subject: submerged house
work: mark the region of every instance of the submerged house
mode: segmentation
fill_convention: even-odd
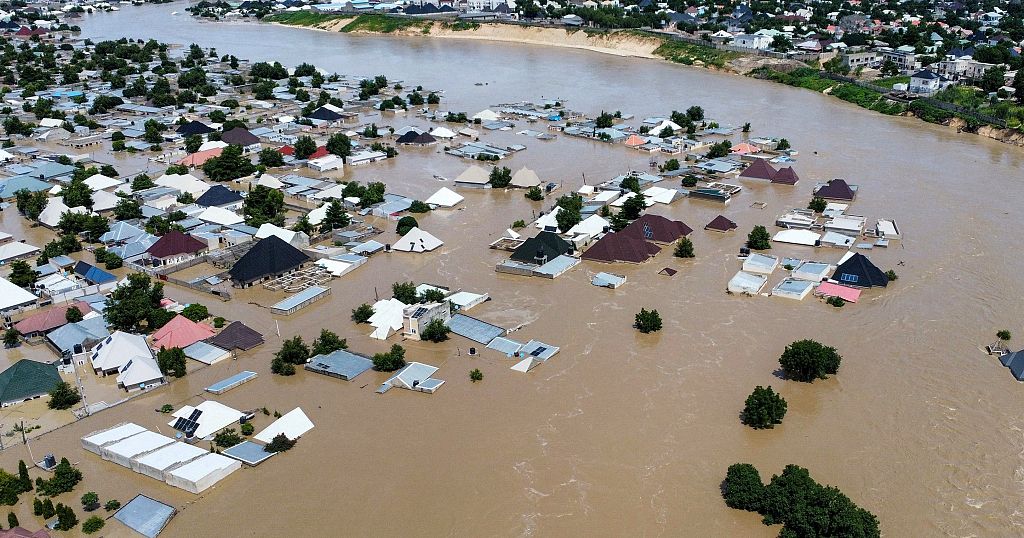
[[[758,159],[740,173],[740,178],[766,180],[776,184],[795,185],[799,180],[799,178],[791,166],[777,170],[772,167],[766,159]]]
[[[630,263],[643,263],[660,252],[660,247],[647,241],[620,232],[607,234],[582,254],[581,259],[609,263],[621,262]]]
[[[151,261],[154,266],[162,266],[179,264],[191,260],[208,248],[206,243],[188,234],[175,230],[170,230],[146,250]]]
[[[0,406],[5,407],[45,395],[55,388],[62,380],[54,365],[35,361],[28,359],[22,359],[0,373]]]
[[[859,253],[855,253],[839,265],[832,278],[844,285],[861,288],[886,287],[889,280],[887,275],[876,266],[865,256]]]
[[[814,196],[829,200],[849,202],[854,200],[856,196],[858,188],[856,185],[849,185],[844,179],[834,179],[825,184],[819,185],[814,189]]]
[[[543,264],[562,255],[573,253],[573,245],[553,232],[542,231],[535,237],[526,240],[510,254],[510,259],[521,262]]]
[[[681,221],[675,221],[658,215],[644,214],[621,230],[620,234],[624,234],[636,239],[650,241],[663,244],[672,243],[692,233],[692,229]]]
[[[297,269],[310,260],[309,256],[275,235],[271,235],[261,240],[257,243],[233,265],[229,272],[232,280],[236,286],[247,287],[255,282],[283,275]]]

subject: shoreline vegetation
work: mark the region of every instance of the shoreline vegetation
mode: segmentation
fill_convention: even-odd
[[[926,122],[946,126],[957,131],[975,134],[1024,148],[1024,131],[991,121],[982,114],[931,99],[904,100],[891,97],[880,90],[902,81],[898,77],[877,81],[873,84],[859,84],[851,79],[830,76],[815,66],[792,60],[755,56],[674,39],[669,36],[642,30],[574,30],[558,27],[544,27],[495,22],[485,23],[404,18],[379,14],[330,14],[302,11],[272,14],[262,18],[264,22],[331,32],[359,34],[412,36],[522,43],[581,49],[612,55],[662,60],[757,78],[822,93],[870,110],[888,115],[911,116]]]

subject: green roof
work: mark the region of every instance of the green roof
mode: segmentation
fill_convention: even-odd
[[[50,392],[62,380],[54,365],[34,361],[27,359],[22,359],[7,369],[0,373],[0,402],[5,404],[18,402]]]

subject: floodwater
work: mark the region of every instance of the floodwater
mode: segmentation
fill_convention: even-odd
[[[83,488],[123,502],[139,491],[180,508],[165,536],[273,535],[432,536],[774,536],[757,515],[728,509],[718,488],[730,463],[753,462],[766,479],[790,463],[800,464],[878,516],[886,536],[1009,536],[1023,533],[1024,453],[1022,389],[998,363],[980,350],[1002,327],[1024,335],[1019,234],[1022,150],[908,119],[884,117],[807,91],[675,65],[568,50],[459,41],[350,36],[281,27],[207,23],[169,14],[184,3],[130,8],[84,19],[84,38],[132,37],[206,46],[252,60],[311,61],[330,71],[388,77],[447,90],[445,108],[473,113],[497,102],[558,96],[585,113],[619,109],[640,118],[698,104],[721,123],[751,123],[754,135],[785,136],[799,152],[797,187],[750,185],[728,207],[689,199],[652,210],[690,224],[697,259],[676,261],[667,247],[654,261],[638,266],[608,266],[586,262],[555,281],[495,274],[492,267],[503,255],[486,247],[511,223],[545,207],[514,192],[465,192],[464,210],[432,212],[419,222],[447,244],[427,255],[383,254],[332,284],[333,296],[290,317],[273,318],[265,308],[283,296],[258,289],[239,293],[227,304],[169,286],[167,294],[182,301],[201,300],[216,314],[242,320],[267,334],[268,344],[234,360],[203,369],[165,388],[32,441],[35,455],[51,450],[78,463],[87,477]],[[407,358],[439,366],[444,385],[434,396],[397,390],[381,396],[372,392],[387,375],[369,372],[350,383],[303,372],[289,379],[270,375],[269,360],[282,339],[299,333],[309,342],[324,326],[348,338],[352,350],[372,354],[391,345],[368,339],[369,329],[348,320],[352,307],[388,295],[395,280],[426,282],[490,294],[493,299],[468,313],[509,328],[524,325],[512,338],[562,345],[562,352],[527,375],[509,371],[512,361],[489,354],[467,357],[468,341],[457,337],[443,344],[407,343]],[[862,187],[850,213],[896,219],[906,239],[868,254],[876,264],[901,276],[888,290],[865,292],[860,303],[836,310],[818,301],[726,295],[725,284],[738,267],[735,255],[753,224],[769,224],[787,208],[805,206],[815,181],[841,176]],[[290,452],[233,475],[198,498],[94,457],[79,448],[79,436],[129,419],[168,432],[160,405],[196,402],[204,387],[241,369],[257,370],[261,377],[217,399],[238,409],[304,409],[317,426]],[[503,165],[530,168],[570,190],[646,165],[648,158],[624,148],[562,137],[546,143],[512,133],[485,133],[484,141],[528,145]],[[467,164],[432,149],[407,149],[393,162],[346,171],[348,179],[386,181],[390,189],[423,199],[442,185],[431,176],[455,177]],[[808,385],[780,380],[774,373],[785,344],[809,337],[837,347],[844,358],[838,377]],[[738,423],[744,398],[758,384],[774,386],[790,403],[785,423],[771,431],[754,431]],[[666,322],[663,332],[642,336],[630,327],[640,307],[658,308]],[[772,253],[836,262],[840,250],[777,247]],[[608,270],[629,276],[618,291],[592,287],[589,275]],[[729,236],[704,232],[702,226],[721,212],[740,225]],[[10,470],[25,449],[6,450],[0,462]],[[398,127],[419,120],[388,117],[371,120]],[[467,379],[473,367],[486,374],[479,384]],[[680,270],[672,279],[656,273],[665,266]],[[112,536],[125,531],[111,522]]]

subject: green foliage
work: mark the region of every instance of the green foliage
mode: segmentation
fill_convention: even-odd
[[[418,302],[418,296],[416,290],[416,286],[412,281],[403,283],[397,282],[393,283],[392,286],[393,297],[398,300],[408,305],[414,304]]]
[[[443,290],[433,288],[428,288],[418,296],[418,301],[421,303],[436,303],[444,301],[446,296]]]
[[[68,409],[81,401],[81,396],[76,388],[66,382],[62,381],[55,386],[49,393],[50,400],[48,402],[49,409],[62,410]]]
[[[321,233],[337,229],[348,227],[351,221],[340,201],[336,200],[332,200],[326,212],[324,220],[320,224],[320,229]]]
[[[474,369],[470,371],[469,376],[472,382],[482,381],[483,377],[483,373],[478,369]]]
[[[643,195],[634,193],[634,195],[630,197],[624,202],[620,211],[623,217],[630,221],[638,219],[643,213],[646,207],[645,197]]]
[[[86,511],[90,511],[94,510],[100,506],[99,500],[99,496],[94,492],[90,491],[82,495],[80,500],[83,507]]]
[[[779,359],[780,365],[787,379],[805,382],[812,382],[816,379],[825,379],[830,375],[836,374],[841,362],[841,357],[833,347],[825,346],[813,340],[806,339],[794,342],[787,347]]]
[[[756,512],[760,510],[764,494],[765,487],[756,468],[749,464],[736,463],[729,467],[722,488],[723,495],[726,505],[732,508]]]
[[[544,194],[542,189],[538,186],[534,186],[528,189],[524,195],[528,199],[534,201],[542,201],[544,198]]]
[[[721,68],[728,62],[740,56],[740,53],[716,49],[711,47],[663,38],[661,45],[652,53],[670,61],[687,65],[692,65],[698,61],[708,65]],[[643,36],[649,37],[648,33]]]
[[[312,348],[310,352],[311,355],[325,355],[341,349],[347,349],[347,341],[328,329],[322,329],[319,336],[313,341]]]
[[[692,241],[688,238],[684,237],[677,242],[674,252],[674,256],[680,258],[694,258],[695,256],[693,245]]]
[[[899,278],[898,277],[897,273],[893,270],[891,269],[886,272],[886,276],[889,282],[895,281]]]
[[[352,310],[351,319],[357,323],[366,323],[374,313],[372,306],[366,303],[364,303]]]
[[[833,296],[826,299],[826,304],[830,305],[836,308],[840,308],[844,306],[847,302],[842,298],[837,296]]]
[[[139,202],[133,198],[129,198],[125,197],[120,199],[117,203],[114,209],[114,215],[116,220],[120,221],[134,219],[139,219],[143,217],[143,213]]]
[[[660,315],[656,309],[648,310],[642,308],[640,312],[636,314],[635,319],[634,327],[642,333],[648,333],[660,331],[662,327],[662,320]]]
[[[131,191],[137,191],[155,187],[156,185],[150,177],[146,174],[140,174],[133,179],[131,183]]]
[[[241,425],[241,433],[246,436],[251,436],[254,432],[255,428],[251,423],[247,422]]]
[[[352,151],[352,145],[351,140],[343,133],[339,132],[330,136],[325,147],[329,153],[345,158],[351,155]]]
[[[276,353],[272,362],[272,372],[284,375],[294,375],[294,365],[301,365],[307,363],[310,356],[310,352],[309,347],[305,344],[300,336],[295,336],[292,338],[284,341],[281,349]]]
[[[82,527],[82,532],[86,534],[93,534],[100,531],[105,525],[105,521],[103,518],[94,515],[89,518],[83,522]]]
[[[732,143],[728,139],[720,142],[713,144],[705,155],[706,158],[711,159],[726,157],[731,153]]]
[[[756,429],[772,429],[777,424],[781,424],[787,410],[787,402],[770,387],[757,386],[751,394],[747,397],[742,415],[743,423]]]
[[[1009,341],[1012,336],[1009,330],[1004,329],[997,331],[996,335],[999,340],[1004,341]]]
[[[65,312],[65,320],[69,323],[77,323],[83,319],[83,315],[80,309],[76,306],[72,305]]]
[[[524,220],[520,219],[515,221],[511,224],[511,228],[514,229],[521,229],[526,227],[526,224]]]
[[[157,352],[157,362],[162,374],[166,375],[170,375],[176,378],[184,377],[187,373],[186,360],[186,356],[183,350],[178,347],[173,347],[168,349],[162,348]]]
[[[31,192],[26,189],[20,189],[14,193],[15,195],[17,208],[20,213],[30,220],[35,221],[48,204],[48,197],[46,191]]]
[[[215,181],[230,181],[253,174],[256,170],[255,166],[248,157],[244,156],[242,147],[237,145],[229,145],[224,148],[219,156],[211,158],[205,162],[202,166],[203,171],[207,177]]]
[[[151,282],[150,277],[142,273],[132,273],[128,275],[126,283],[115,288],[107,299],[104,311],[104,316],[112,331],[117,330],[129,332],[142,332],[142,323],[146,321],[150,329],[155,329],[157,325],[162,325],[156,322],[167,317],[159,312],[165,312],[160,306],[160,302],[163,298],[163,284],[158,282]]]
[[[84,181],[85,177],[80,179],[74,179],[66,185],[61,188],[60,195],[67,206],[72,208],[77,207],[85,207],[91,210],[93,206],[92,194],[92,190]]]
[[[807,207],[808,209],[818,213],[822,212],[826,209],[827,203],[823,198],[815,196],[810,202]]]
[[[63,493],[72,491],[77,484],[81,481],[83,477],[81,471],[71,465],[67,458],[62,458],[54,470],[52,477],[48,480],[44,480],[40,477],[36,479],[36,488],[39,494],[48,497],[53,497]],[[44,501],[44,512],[46,504]]]
[[[791,149],[791,145],[787,138],[781,138],[777,144],[775,149],[778,151],[785,151]]]
[[[22,288],[29,288],[38,280],[39,273],[26,262],[22,260],[16,260],[10,263],[11,271],[7,278],[10,282]]]
[[[304,135],[299,137],[294,145],[294,154],[297,159],[304,160],[317,151],[317,146],[315,141],[309,135]]]
[[[489,176],[489,182],[493,188],[506,188],[510,183],[512,178],[512,174],[510,169],[506,167],[495,167],[491,169]]]
[[[428,323],[426,327],[421,330],[420,336],[422,340],[438,343],[448,340],[451,330],[441,318],[435,318]]]
[[[681,166],[679,160],[675,158],[669,159],[661,166],[659,168],[661,172],[668,172],[675,171],[679,170]]]
[[[165,414],[170,413],[173,411],[173,405],[171,404],[163,404],[159,410],[158,411]]]
[[[42,503],[42,515],[44,519],[49,519],[56,515],[56,511],[50,498],[45,498]]]
[[[399,219],[397,225],[397,232],[400,236],[404,236],[406,234],[412,229],[418,227],[418,223],[416,219],[412,216],[406,215]]]
[[[222,317],[218,316],[213,319],[213,324],[214,328],[221,328],[225,325],[226,321],[226,319]]]
[[[104,508],[108,512],[116,510],[120,508],[121,504],[118,500],[114,499],[110,499],[105,503]]]
[[[5,348],[12,348],[16,347],[19,343],[20,339],[20,334],[15,328],[9,328],[4,331],[3,336],[3,343]]]
[[[640,189],[639,177],[633,174],[629,174],[621,181],[620,186],[621,188],[634,193],[639,193]]]
[[[282,155],[276,148],[262,148],[258,157],[259,164],[269,168],[284,166],[285,163]]]
[[[291,449],[298,441],[289,439],[285,434],[281,433],[272,438],[274,439],[263,448],[265,452],[273,453],[286,451]]]
[[[406,365],[404,348],[395,343],[388,352],[374,354],[372,360],[374,367],[377,371],[388,372],[399,370]]]
[[[199,322],[209,317],[209,312],[206,306],[198,303],[192,303],[184,308],[181,312],[182,315],[192,321]]]
[[[265,223],[270,223],[280,226],[284,226],[284,197],[282,191],[258,185],[253,187],[243,201],[242,212],[247,225],[258,227]]]
[[[770,238],[769,233],[763,225],[756,225],[748,235],[748,240],[747,244],[749,248],[756,250],[764,250],[771,249]]]
[[[560,196],[556,201],[556,205],[559,209],[555,215],[556,222],[560,231],[566,232],[582,220],[581,212],[583,204],[582,198],[576,193]]]
[[[238,444],[244,440],[237,432],[234,428],[229,428],[217,433],[214,437],[214,443],[218,446],[224,448],[229,448]]]
[[[0,504],[11,506],[18,504],[18,495],[23,492],[22,483],[18,477],[0,469]]]
[[[18,474],[21,490],[23,492],[28,492],[33,490],[32,482],[28,472],[27,466],[23,460],[19,460],[18,469]]]
[[[43,502],[37,497],[33,497],[33,515],[38,516],[43,516]]]
[[[55,510],[58,520],[55,529],[58,530],[67,531],[73,529],[78,523],[78,518],[71,507],[58,503]]]

